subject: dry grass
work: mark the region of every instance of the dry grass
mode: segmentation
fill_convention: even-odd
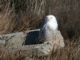
[[[15,0],[17,1],[13,0],[0,0],[0,34],[2,34],[14,32],[19,31],[23,31],[36,28],[36,27],[40,27],[42,20],[43,22],[42,18],[46,15],[49,14],[53,14],[57,17],[59,24],[59,29],[61,30],[62,34],[65,37],[63,38],[67,38],[68,40],[65,41],[66,46],[62,49],[57,51],[57,52],[54,53],[54,52],[50,55],[47,57],[48,56],[44,57],[33,57],[33,60],[80,60],[80,53],[79,49],[80,49],[78,46],[80,45],[78,43],[80,39],[78,39],[80,35],[80,19],[79,21],[80,17],[80,1],[76,0],[59,0],[61,1],[57,0],[32,0],[34,1],[30,0]],[[0,48],[0,60],[32,60],[32,58],[26,57],[21,55],[20,52],[15,53],[17,52],[13,53],[15,54],[8,54],[8,52],[4,52],[3,48],[4,47]],[[71,42],[74,41],[74,39],[70,39],[73,40],[71,41],[67,41],[69,40],[68,38],[75,38],[75,40],[76,41],[78,42],[76,42]]]
[[[80,60],[80,56],[79,58],[80,54],[80,50],[78,49],[80,49],[77,44],[76,42],[71,42],[67,40],[66,42],[65,40],[66,44],[65,42],[66,46],[65,47],[61,49],[56,51],[57,52],[52,52],[52,54],[48,56],[36,57],[35,56],[29,57],[23,56],[20,51],[18,51],[14,53],[9,54],[9,53],[4,51],[3,47],[1,48],[0,49],[0,60]]]
[[[36,28],[36,26],[39,26],[39,22],[40,23],[42,18],[44,14],[44,11],[42,11],[44,8],[46,6],[42,4],[45,4],[45,1],[42,0],[38,1],[36,0],[31,3],[29,3],[33,0],[23,0],[23,3],[21,0],[17,1],[13,0],[14,1],[8,0],[9,1],[4,0],[0,0],[0,34],[11,33],[12,32],[23,31]],[[38,7],[40,8],[35,8]],[[35,19],[35,23],[34,21]]]
[[[80,12],[79,14],[80,10],[79,5],[80,1],[75,0],[71,1],[70,0],[64,1],[65,0],[60,1],[56,0],[46,0],[42,1],[44,0],[38,0],[40,1],[36,0],[31,1],[33,0],[22,0],[24,1],[20,0],[15,0],[17,1],[13,0],[0,0],[0,17],[1,15],[0,21],[2,22],[3,20],[3,23],[0,23],[0,30],[2,30],[2,32],[0,34],[4,33],[8,33],[18,31],[23,31],[31,29],[33,29],[40,26],[42,21],[43,17],[48,14],[52,14],[56,16],[59,24],[59,29],[61,30],[62,34],[65,38],[78,38],[80,34],[80,28],[77,26],[80,26],[80,19],[79,21],[80,17]]]
[[[14,28],[16,24],[15,25],[16,22],[15,17],[15,13],[12,11],[15,10],[10,8],[10,3],[9,2],[7,3],[1,4],[4,3],[0,1],[0,34],[8,33],[12,32],[12,31]]]

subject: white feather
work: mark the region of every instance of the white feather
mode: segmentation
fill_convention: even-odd
[[[53,30],[53,31],[58,29],[58,25],[57,22],[56,17],[52,15],[48,15],[47,17],[46,15],[45,21],[46,21],[44,26],[47,28],[48,27]]]
[[[41,40],[40,41],[44,42],[46,39],[46,41],[54,39],[53,38],[53,34],[56,30],[57,32],[58,26],[57,21],[55,16],[51,15],[49,15],[45,17],[45,22],[41,30],[40,34],[40,38]]]

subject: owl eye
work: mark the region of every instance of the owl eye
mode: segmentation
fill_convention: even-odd
[[[50,17],[51,20],[53,17]]]

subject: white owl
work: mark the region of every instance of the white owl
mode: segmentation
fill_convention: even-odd
[[[41,42],[44,42],[46,40],[53,40],[51,39],[53,35],[53,34],[58,28],[58,26],[55,16],[51,15],[47,15],[49,16],[46,16],[44,20],[44,24],[40,31],[40,33],[39,37]]]
[[[61,48],[59,47],[64,47],[64,40],[59,30],[58,29],[58,24],[55,16],[53,15],[49,15],[45,17],[45,21],[43,27],[41,28],[39,38],[40,38],[40,42],[43,43],[47,41],[52,41],[53,46],[54,44],[54,49]]]
[[[44,29],[48,29],[48,28],[52,30],[53,30],[53,31],[58,29],[58,24],[55,16],[51,15],[49,15],[45,17],[45,23],[43,27],[43,29],[46,28]]]

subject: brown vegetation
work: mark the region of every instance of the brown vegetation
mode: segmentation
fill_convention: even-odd
[[[63,48],[59,50],[55,51],[57,52],[52,52],[52,54],[48,56],[43,56],[39,57],[37,56],[27,57],[23,55],[20,51],[18,51],[14,53],[9,54],[9,53],[4,51],[4,50],[5,49],[0,47],[0,59],[3,60],[80,60],[79,55],[80,57],[80,50],[78,49],[80,49],[76,42],[71,42],[67,40],[66,43],[66,44],[65,48]]]
[[[80,13],[79,5],[80,1],[74,0],[73,1],[67,0],[68,1],[62,0],[61,1],[55,0],[43,0],[45,1],[41,0],[38,1],[36,0],[31,1],[33,0],[22,0],[24,1],[20,0],[15,0],[17,1],[13,0],[0,0],[0,16],[2,16],[0,19],[2,22],[2,19],[4,23],[1,23],[0,25],[2,26],[4,26],[2,25],[7,26],[9,25],[10,27],[9,29],[6,27],[7,28],[0,27],[0,30],[5,30],[1,32],[1,34],[4,33],[8,33],[18,31],[22,31],[26,30],[33,29],[40,26],[42,21],[43,21],[43,18],[45,15],[52,14],[56,16],[59,24],[59,28],[61,31],[63,36],[66,38],[66,36],[70,38],[74,38],[72,37],[78,38],[80,34],[80,30],[79,25],[80,27],[80,22],[79,18],[80,20],[79,16],[80,18],[79,11]],[[9,23],[6,25],[5,24],[5,23]],[[4,14],[6,16],[3,16]],[[9,22],[10,20],[11,22]],[[8,19],[8,22],[7,21]],[[15,25],[17,26],[14,26]],[[7,30],[9,31],[6,31]],[[10,23],[10,25],[9,24]]]
[[[47,57],[43,57],[33,58],[35,60],[39,59],[42,60],[80,60],[79,56],[80,56],[79,43],[78,43],[80,39],[79,40],[80,34],[80,19],[79,21],[80,17],[80,1],[78,0],[59,0],[61,1],[57,0],[32,0],[34,1],[30,0],[15,0],[17,1],[13,0],[0,0],[0,34],[9,33],[19,31],[24,31],[26,30],[33,29],[40,26],[42,21],[43,21],[42,19],[45,15],[49,14],[53,14],[57,17],[59,25],[59,29],[61,30],[63,36],[68,39],[69,38],[76,38],[74,39],[70,39],[74,41],[74,40],[78,42],[67,41],[67,40],[65,41],[66,45],[65,48],[62,49],[54,53],[51,54],[53,55],[48,56],[48,59]],[[14,54],[9,54],[6,52],[4,52],[1,48],[0,51],[1,49],[0,54],[0,60],[30,60],[28,59],[33,60],[30,58],[26,58],[26,57],[21,55],[20,52],[18,53],[15,52]]]

